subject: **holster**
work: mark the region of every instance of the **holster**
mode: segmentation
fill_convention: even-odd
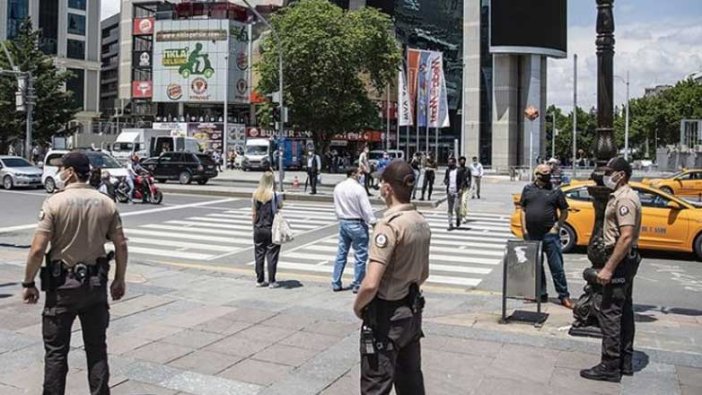
[[[106,257],[102,257],[97,259],[94,264],[90,265],[83,263],[79,263],[71,267],[67,267],[61,260],[52,261],[49,254],[45,254],[45,266],[41,267],[40,273],[41,285],[41,291],[54,292],[58,290],[64,290],[75,289],[83,287],[99,288],[107,285],[110,266],[110,262],[114,256],[114,252],[110,252]]]
[[[631,282],[638,271],[638,269],[641,259],[638,248],[634,247],[630,251],[617,266],[613,274],[611,282],[612,285],[623,285]],[[608,257],[613,253],[614,248],[607,248],[606,251]]]

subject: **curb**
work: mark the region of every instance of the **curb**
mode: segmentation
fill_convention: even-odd
[[[223,196],[221,197],[251,198],[253,191],[237,191],[211,190],[183,188],[172,188],[167,185],[162,184],[158,186],[163,193],[168,193],[192,195]],[[284,200],[291,201],[330,203],[334,202],[333,196],[321,195],[312,195],[300,193],[293,193],[283,192]],[[414,203],[417,208],[436,208],[442,202],[440,201],[425,202],[418,201]],[[376,205],[383,205],[384,203],[380,198],[371,198],[370,203]]]

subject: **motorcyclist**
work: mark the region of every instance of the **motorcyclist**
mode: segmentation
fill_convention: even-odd
[[[116,200],[115,190],[115,186],[111,181],[111,177],[108,171],[103,170],[101,174],[101,181],[99,186],[98,191],[110,197],[112,200]]]
[[[135,189],[135,183],[138,177],[143,174],[147,172],[140,163],[138,155],[134,154],[131,159],[127,167],[129,175],[125,180],[129,186],[130,190],[129,195],[129,200],[130,204],[133,204],[133,200]]]

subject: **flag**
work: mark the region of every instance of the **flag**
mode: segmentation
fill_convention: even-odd
[[[447,94],[446,84],[443,69],[443,54],[440,52],[428,52],[425,70],[425,83],[427,92],[426,95],[428,101],[425,126],[428,122],[428,126],[434,128],[442,128],[450,126],[448,111]]]
[[[398,121],[398,126],[409,126],[413,125],[413,121],[411,103],[409,96],[408,88],[405,74],[402,66],[399,67],[398,74],[398,113],[397,117]]]
[[[414,49],[408,49],[407,53],[408,75],[408,87],[410,103],[410,109],[415,105],[417,97],[417,82],[419,67],[419,61],[420,55],[422,51]]]
[[[428,63],[431,53],[430,51],[420,51],[420,55],[418,60],[417,83],[417,126],[423,127],[427,127],[427,109],[429,103],[428,78],[427,67],[428,69]]]

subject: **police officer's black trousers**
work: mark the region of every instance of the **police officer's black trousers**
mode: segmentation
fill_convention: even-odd
[[[254,228],[255,262],[255,269],[258,283],[263,283],[265,280],[264,265],[267,260],[269,280],[272,283],[276,281],[276,275],[277,267],[281,246],[272,243],[272,228]]]
[[[602,362],[611,369],[618,370],[622,367],[626,366],[630,367],[632,362],[635,327],[632,295],[633,291],[633,282],[640,260],[639,252],[634,252],[621,263],[615,272],[611,283],[603,287],[603,296],[598,318],[602,333]]]
[[[106,285],[96,288],[84,287],[73,289],[51,291],[47,292],[42,324],[42,328],[45,351],[45,362],[44,395],[61,395],[65,394],[66,375],[68,371],[68,364],[67,360],[70,344],[72,326],[76,316],[80,319],[87,362],[90,391],[91,395],[100,395],[109,394],[109,372],[106,341],[106,332],[109,322],[109,309],[107,299]]]
[[[377,317],[377,325],[374,329],[376,341],[380,343],[382,349],[376,349],[374,354],[361,355],[361,393],[365,395],[389,394],[394,386],[397,395],[425,395],[423,377],[421,367],[421,354],[420,339],[422,335],[421,326],[422,318],[421,313],[413,314],[410,308],[406,306],[399,307],[386,309],[379,307]]]
[[[422,189],[422,198],[423,200],[428,186],[428,199],[431,200],[432,193],[433,191],[433,187],[435,180],[435,172],[432,170],[426,170],[423,184]]]

